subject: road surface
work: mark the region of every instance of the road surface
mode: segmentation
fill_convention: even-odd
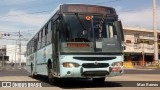
[[[56,85],[50,85],[48,82],[47,77],[43,76],[39,76],[38,78],[34,79],[30,77],[29,78],[25,69],[15,68],[6,68],[4,69],[0,69],[0,81],[17,81],[21,82],[28,81],[35,81],[42,84],[42,85],[46,87],[32,88],[23,88],[23,89],[23,90],[27,89],[26,90],[30,89],[31,90],[45,90],[43,89],[52,90],[60,90],[64,89],[75,90],[108,90],[112,89],[115,90],[135,90],[135,88],[139,90],[159,90],[160,88],[160,86],[158,87],[152,87],[140,86],[142,87],[137,86],[137,84],[139,85],[145,83],[145,84],[148,83],[156,84],[160,85],[160,73],[160,69],[125,69],[125,74],[122,76],[110,77],[106,78],[105,83],[101,84],[98,84],[91,81],[93,80],[85,79],[87,80],[77,79],[63,79],[63,82],[62,80]],[[4,88],[0,88],[0,90],[21,90],[22,88]],[[155,82],[150,82],[152,81],[157,81]],[[141,81],[145,81],[146,82],[141,82]]]

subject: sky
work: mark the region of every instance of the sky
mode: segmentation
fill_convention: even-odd
[[[18,32],[20,31],[23,38],[29,39],[44,23],[59,4],[72,3],[91,4],[96,5],[100,5],[110,7],[112,7],[116,9],[118,16],[119,14],[119,19],[121,20],[124,27],[142,28],[147,29],[153,29],[152,0],[0,0],[0,30],[1,34],[8,33],[12,36],[2,36],[4,37],[0,39],[0,45],[11,44],[15,44],[16,42],[17,41],[13,39],[18,39]],[[156,0],[157,10],[157,27],[159,31],[160,29],[160,0]],[[22,45],[26,45],[26,41],[22,41]]]

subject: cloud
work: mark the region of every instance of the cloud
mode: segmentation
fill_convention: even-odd
[[[4,4],[6,5],[19,4],[30,2],[35,0],[1,0],[1,4],[5,5]]]
[[[130,11],[126,12],[128,11],[124,12],[119,12],[119,17],[122,21],[124,26],[133,27],[138,27],[142,28],[153,29],[153,17],[152,13],[153,15],[152,9],[145,9],[141,10],[134,11]],[[157,24],[159,30],[160,28],[160,23],[158,21],[160,21],[160,18],[158,17],[157,17],[157,21],[158,23]],[[157,11],[157,16],[159,15],[159,11]]]
[[[23,28],[23,30],[25,26],[27,28],[31,27],[35,27],[33,28],[41,26],[46,20],[47,18],[50,14],[48,13],[41,13],[33,14],[29,14],[23,11],[19,11],[11,10],[10,12],[5,15],[2,15],[7,17],[1,17],[0,20],[1,23],[7,23],[4,25],[5,24],[0,24],[5,26],[1,26],[1,27],[10,26],[9,28],[16,28],[14,29],[18,28],[20,29]],[[9,27],[6,27],[7,28]]]
[[[22,31],[21,32],[21,33],[23,36],[23,37],[28,39],[44,24],[48,18],[49,15],[50,17],[50,13],[44,13],[30,14],[26,13],[28,12],[23,11],[11,10],[11,11],[4,15],[0,15],[3,16],[7,16],[5,17],[1,17],[0,20],[0,32],[3,33],[9,33],[14,34],[14,32]],[[6,41],[6,39],[2,40],[0,40],[2,42],[6,42],[1,44],[4,44],[2,45],[9,44],[14,44],[15,42],[15,41],[9,40],[11,37],[4,37],[7,38],[9,41]],[[16,35],[14,38],[13,36],[12,39],[17,39]],[[23,44],[24,46],[26,43],[26,41],[24,41]]]

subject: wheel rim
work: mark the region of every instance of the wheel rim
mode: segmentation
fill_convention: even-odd
[[[49,79],[52,79],[53,75],[52,77],[51,69],[49,69],[48,75]]]

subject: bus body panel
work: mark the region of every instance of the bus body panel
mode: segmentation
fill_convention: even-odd
[[[36,72],[36,67],[35,60],[36,62],[35,57],[35,53],[34,53],[30,55],[26,58],[27,63],[26,61],[26,67],[29,74],[31,75],[31,70],[33,73]]]
[[[64,78],[71,77],[75,77],[79,78],[83,77],[81,78],[90,77],[105,77],[114,76],[121,75],[123,74],[123,70],[123,66],[121,66],[121,70],[122,70],[121,72],[111,72],[110,69],[112,67],[111,64],[115,62],[123,62],[123,56],[121,55],[117,56],[113,55],[93,55],[95,56],[91,55],[61,55],[60,66],[60,77],[66,77]],[[89,61],[85,60],[85,61],[73,59],[73,57],[116,57],[116,59],[109,60],[97,61],[98,60]],[[82,76],[82,73],[86,71],[107,71],[109,74],[105,76]],[[102,68],[86,68],[82,67],[82,64],[93,63],[93,65],[96,61],[97,64],[102,63],[108,63],[109,65],[108,67]],[[81,66],[77,67],[69,68],[63,67],[63,63],[65,62],[71,62],[79,64]],[[71,72],[68,74],[66,73]]]
[[[36,59],[37,63],[37,70],[36,68],[37,74],[48,75],[48,71],[47,68],[48,70],[47,65],[48,60],[52,60],[50,61],[53,62],[52,59],[52,44],[49,45],[43,48],[38,51],[37,52],[37,61]]]

